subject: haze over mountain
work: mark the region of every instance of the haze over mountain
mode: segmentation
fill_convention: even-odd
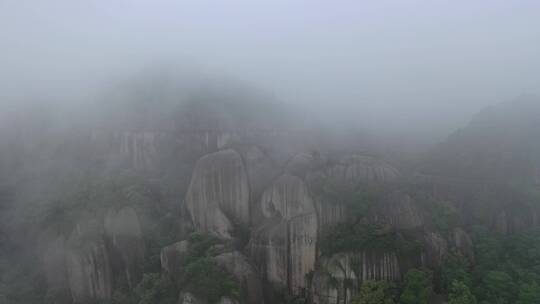
[[[377,131],[409,136],[414,135],[440,139],[467,122],[472,115],[487,105],[510,100],[524,93],[538,93],[540,63],[537,39],[540,35],[537,1],[491,1],[489,5],[467,1],[340,1],[329,3],[322,1],[193,1],[96,1],[88,2],[60,0],[40,1],[5,0],[0,4],[2,67],[1,95],[48,101],[74,102],[75,97],[95,98],[95,85],[101,86],[122,75],[126,76],[155,63],[168,65],[174,63],[251,82],[287,103],[300,105],[307,111],[318,113],[333,123],[355,123]]]
[[[477,304],[540,304],[540,21],[540,4],[533,1],[364,1],[186,1],[100,0],[91,2],[60,0],[3,0],[0,9],[0,304]]]

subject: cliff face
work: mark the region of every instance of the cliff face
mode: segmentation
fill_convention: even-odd
[[[198,230],[211,233],[224,238],[230,238],[235,224],[247,226],[250,222],[249,193],[249,183],[243,162],[239,154],[232,150],[224,150],[202,157],[196,164],[186,196],[186,205],[190,213],[191,219]]]
[[[276,284],[286,284],[287,288],[293,292],[306,287],[307,283],[305,276],[313,269],[315,261],[318,225],[316,212],[313,200],[309,194],[307,187],[300,178],[289,175],[283,175],[274,182],[263,194],[259,206],[265,223],[257,229],[251,241],[251,252],[260,258],[258,268],[264,272],[268,280]]]
[[[399,178],[399,174],[398,170],[386,163],[374,157],[362,155],[352,155],[341,158],[338,163],[328,168],[328,175],[332,178],[340,182],[345,183],[364,181],[384,183],[395,181]]]
[[[88,227],[86,223],[77,227],[70,237],[66,254],[66,263],[69,285],[74,303],[88,303],[94,301],[101,301],[110,300],[112,293],[112,275],[109,257],[106,246],[98,227]]]
[[[42,261],[46,277],[49,294],[58,300],[83,304],[110,300],[115,287],[119,287],[122,282],[126,282],[128,288],[133,288],[141,281],[145,252],[145,248],[140,221],[133,207],[124,207],[117,211],[112,209],[102,218],[85,219],[76,224],[67,241],[61,236],[52,239],[47,243],[46,248],[42,255]]]
[[[365,251],[354,253],[342,253],[336,254],[329,258],[324,258],[319,261],[319,266],[314,275],[313,281],[312,294],[313,302],[319,304],[329,304],[350,303],[351,299],[357,292],[362,281],[369,280],[376,280],[397,281],[401,279],[401,272],[397,254],[394,252],[383,252]]]
[[[125,207],[117,211],[111,209],[106,215],[104,221],[105,235],[111,244],[109,252],[119,258],[120,262],[119,269],[124,270],[127,281],[129,287],[133,289],[142,277],[142,266],[144,262],[145,248],[142,231],[138,217],[134,209],[130,207]]]
[[[423,227],[424,223],[422,211],[415,203],[409,195],[394,191],[385,195],[381,202],[373,207],[373,211],[371,213],[370,218],[373,222],[388,225],[398,230],[405,230],[418,229]]]

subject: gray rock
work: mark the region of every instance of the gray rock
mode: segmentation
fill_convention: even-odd
[[[474,264],[475,260],[473,243],[471,239],[467,233],[463,229],[459,228],[455,228],[453,232],[452,237],[453,244],[459,253],[467,258],[471,264]]]
[[[329,168],[327,172],[330,177],[343,182],[358,182],[360,181],[385,183],[394,181],[398,179],[400,175],[398,170],[387,163],[372,156],[360,155],[351,155],[343,158],[339,161],[339,163]]]
[[[424,253],[422,259],[423,265],[432,268],[436,268],[440,266],[444,260],[448,252],[448,245],[446,240],[442,236],[437,233],[433,232],[427,232],[424,237]]]
[[[120,152],[124,159],[129,160],[131,167],[140,170],[151,170],[156,167],[157,157],[157,137],[160,135],[153,132],[122,132],[119,136],[120,148]]]
[[[69,285],[74,303],[85,303],[90,302],[105,301],[111,299],[112,285],[112,273],[108,253],[100,226],[93,223],[87,223],[83,224],[79,224],[70,236],[66,250],[66,263]]]
[[[235,300],[228,297],[222,297],[219,302],[219,304],[239,304],[239,302]]]
[[[315,205],[317,209],[318,218],[319,226],[319,233],[323,234],[331,230],[338,224],[346,222],[350,217],[347,207],[343,204],[332,202],[327,202],[320,198],[315,200]]]
[[[206,302],[196,297],[196,296],[189,292],[181,292],[178,299],[178,304],[206,304]]]
[[[378,205],[374,206],[372,213],[371,211],[370,220],[373,222],[380,224],[388,225],[396,229],[412,229],[421,228],[424,224],[423,216],[419,208],[415,204],[411,197],[405,194],[396,191],[387,194]]]
[[[161,266],[164,273],[166,273],[172,277],[177,278],[180,271],[183,260],[187,255],[189,248],[189,241],[184,240],[165,247],[161,250],[160,257]]]
[[[231,238],[231,232],[234,228],[233,223],[249,226],[250,220],[249,193],[248,178],[240,154],[230,149],[206,155],[197,161],[186,196],[186,205],[196,229],[205,232],[212,233],[219,237],[227,239]]]
[[[323,258],[320,262],[320,266],[314,274],[312,284],[311,292],[313,303],[320,304],[328,304],[349,303],[356,293],[362,281],[369,280],[379,280],[396,281],[401,279],[401,272],[397,254],[393,252],[377,252],[363,251],[365,252],[347,253],[342,253],[336,254],[329,258]]]
[[[142,231],[138,216],[133,208],[129,207],[125,207],[117,211],[112,209],[106,214],[104,222],[105,233],[113,248],[114,254],[118,255],[129,286],[130,288],[134,288],[138,283],[142,277],[142,265],[144,260],[145,248]]]
[[[264,303],[262,283],[260,278],[251,264],[249,264],[245,256],[244,256],[239,252],[235,251],[221,254],[215,258],[218,265],[223,268],[228,272],[232,274],[235,279],[239,284],[241,290],[245,291],[246,295],[243,302],[250,304]]]
[[[271,159],[256,146],[251,146],[244,151],[242,153],[246,166],[249,179],[249,184],[253,199],[259,197],[264,190],[279,173],[279,168]]]
[[[306,275],[313,270],[315,261],[318,224],[314,202],[301,178],[289,175],[283,175],[270,187],[263,193],[260,205],[260,211],[265,221],[254,231],[251,242],[252,254],[257,266],[270,282],[279,285],[285,284],[291,293],[297,293],[307,286]]]

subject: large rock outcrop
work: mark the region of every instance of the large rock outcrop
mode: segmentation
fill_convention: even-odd
[[[186,204],[194,225],[197,230],[214,234],[222,238],[230,238],[235,225],[249,225],[250,221],[249,195],[249,186],[247,174],[242,160],[239,154],[233,150],[229,149],[206,155],[197,161],[186,196]]]
[[[138,283],[142,277],[142,268],[145,252],[145,246],[140,222],[136,212],[132,207],[125,207],[118,210],[110,210],[106,215],[104,221],[105,234],[111,245],[110,254],[117,260],[119,265],[112,263],[120,270],[124,272],[127,283],[130,288],[134,288]]]
[[[160,135],[153,132],[124,132],[120,134],[120,152],[123,157],[130,162],[131,167],[141,170],[150,170],[156,168],[157,156],[157,137]]]
[[[454,247],[456,248],[457,252],[464,256],[468,259],[471,264],[474,264],[475,260],[474,249],[473,243],[471,239],[467,233],[463,229],[459,228],[454,228],[451,238]]]
[[[357,291],[362,281],[371,280],[379,280],[396,281],[401,279],[401,270],[397,254],[394,252],[377,252],[365,251],[363,252],[334,254],[332,257],[321,259],[319,266],[313,277],[311,293],[313,302],[317,304],[348,304]]]
[[[440,234],[433,232],[427,232],[424,236],[424,252],[422,255],[422,262],[424,265],[433,269],[441,266],[444,260],[448,253],[448,246],[447,242]]]
[[[99,226],[93,225],[89,226],[79,224],[71,235],[67,245],[66,258],[66,263],[69,285],[74,303],[91,303],[110,300],[112,291],[112,274],[109,257],[102,232]]]
[[[324,201],[323,199],[316,199],[315,202],[317,210],[319,221],[319,233],[323,234],[332,230],[338,224],[346,222],[350,217],[346,205],[338,203]]]
[[[423,215],[420,209],[416,205],[410,196],[397,191],[393,191],[385,195],[379,203],[374,206],[370,216],[370,220],[376,223],[381,224],[388,225],[398,230],[408,230],[421,228],[424,224]]]
[[[374,157],[363,155],[351,155],[341,158],[338,163],[330,167],[327,171],[329,176],[337,181],[346,182],[357,182],[361,181],[366,182],[372,182],[385,183],[394,181],[398,179],[400,175],[398,170],[387,163]]]
[[[279,286],[285,283],[288,290],[294,294],[307,286],[306,275],[314,269],[316,254],[316,247],[318,224],[314,202],[301,178],[289,175],[283,175],[270,187],[263,193],[260,204],[262,217],[262,224],[254,231],[251,243],[252,254],[259,268],[265,275],[267,280]]]
[[[279,173],[279,168],[261,149],[256,146],[250,146],[242,152],[243,157],[245,161],[252,198],[258,198],[264,190]]]
[[[206,304],[206,302],[200,299],[193,294],[189,292],[181,292],[179,295],[178,302],[176,303],[181,304]]]

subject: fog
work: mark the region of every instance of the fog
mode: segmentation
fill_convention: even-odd
[[[0,102],[4,107],[25,101],[75,103],[79,100],[99,98],[99,88],[136,74],[151,66],[176,66],[206,74],[231,77],[267,91],[281,100],[336,123],[352,123],[365,128],[399,136],[411,136],[440,139],[466,123],[474,113],[487,105],[508,100],[525,93],[540,94],[540,4],[536,1],[312,1],[238,1],[172,1],[113,0],[87,1],[59,0],[1,0],[0,5]]]
[[[540,0],[0,0],[0,304],[197,304],[512,303],[540,303],[540,44]]]

